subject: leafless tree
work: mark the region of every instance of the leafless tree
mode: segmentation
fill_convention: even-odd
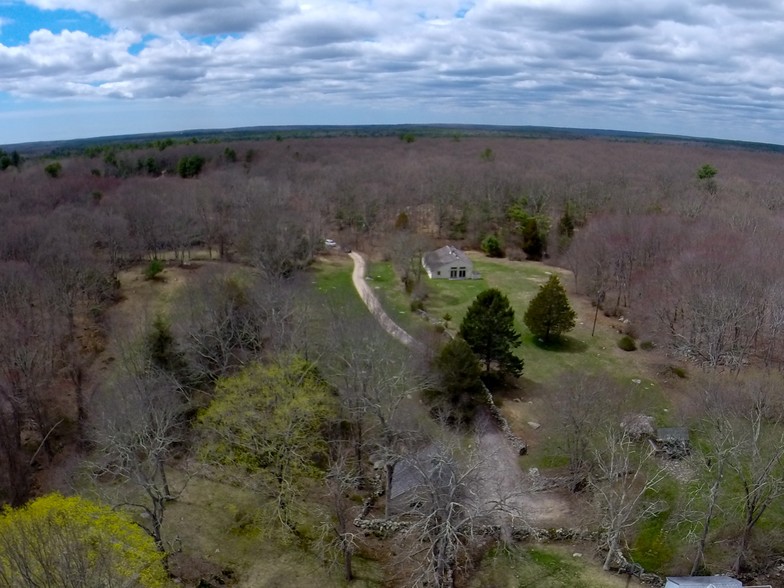
[[[555,383],[551,398],[554,414],[558,415],[563,436],[563,449],[569,458],[569,471],[573,478],[573,488],[579,488],[583,486],[593,467],[596,432],[606,425],[611,414],[619,415],[618,402],[624,395],[618,388],[617,383],[609,376],[569,373]]]
[[[95,457],[91,467],[101,490],[111,494],[111,501],[116,505],[139,510],[147,515],[150,524],[146,528],[161,551],[165,551],[162,530],[167,503],[176,498],[185,487],[172,488],[167,475],[167,462],[173,457],[175,450],[184,440],[183,414],[186,407],[179,385],[168,375],[151,371],[146,367],[131,364],[123,374],[94,395],[92,437],[95,447]]]
[[[413,568],[409,584],[413,586],[435,586],[441,588],[452,588],[461,574],[471,565],[472,551],[481,535],[481,528],[491,520],[483,497],[477,495],[479,466],[476,456],[459,450],[454,440],[437,440],[421,451],[412,453],[403,458],[406,468],[410,469],[417,483],[407,501],[414,506],[402,517],[410,523],[401,536],[408,544],[407,556]]]
[[[348,458],[347,453],[342,447],[343,443],[333,442],[331,449],[330,460],[331,464],[325,478],[326,491],[329,509],[328,514],[329,520],[324,523],[322,542],[326,557],[335,561],[330,555],[330,551],[336,551],[342,557],[344,578],[349,582],[354,579],[353,564],[353,555],[358,545],[359,535],[352,525],[352,510],[356,507],[350,497],[357,487],[357,478],[356,469]]]
[[[300,333],[301,320],[293,290],[283,283],[263,279],[254,272],[227,268],[210,268],[209,273],[201,274],[180,293],[171,316],[172,329],[193,373],[194,380],[205,379],[212,381],[228,373],[231,369],[258,358],[263,350],[286,348]]]
[[[629,433],[617,425],[606,425],[603,430],[594,450],[594,472],[588,481],[594,494],[607,552],[602,568],[608,570],[620,553],[626,534],[645,517],[655,512],[658,508],[656,503],[647,501],[647,493],[657,487],[664,477],[664,471],[653,462],[653,449],[646,444],[640,444],[631,437]]]
[[[394,470],[403,445],[418,429],[417,421],[420,408],[416,402],[419,393],[428,386],[429,381],[425,371],[416,368],[419,363],[410,353],[377,327],[370,316],[353,321],[349,319],[334,323],[332,349],[324,359],[331,380],[336,384],[342,405],[350,424],[352,445],[357,468],[362,472],[364,447],[370,445],[377,459],[384,463],[386,496],[389,498],[394,477]]]

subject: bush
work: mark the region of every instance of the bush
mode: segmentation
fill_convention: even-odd
[[[496,258],[501,258],[505,256],[499,240],[495,235],[489,235],[482,241],[481,246],[483,252],[489,257]]]
[[[162,261],[156,258],[151,260],[147,266],[144,271],[144,276],[146,280],[158,279],[159,274],[164,270],[164,265]]]
[[[411,301],[410,305],[410,309],[412,312],[423,311],[424,311],[424,301],[421,299],[416,299]]]
[[[652,351],[655,347],[655,343],[651,341],[645,341],[641,342],[640,347],[640,349],[647,351]]]
[[[621,337],[618,343],[618,347],[623,350],[628,352],[635,351],[637,348],[636,344],[633,338],[627,335]]]
[[[679,378],[683,379],[687,379],[687,374],[686,369],[678,366],[670,366],[670,370],[673,374]]]

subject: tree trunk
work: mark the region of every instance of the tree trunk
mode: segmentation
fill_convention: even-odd
[[[343,549],[344,557],[344,576],[346,581],[350,582],[353,580],[352,557],[352,552],[350,546],[344,541],[344,545]]]
[[[391,493],[392,491],[393,477],[395,466],[395,461],[388,461],[385,467],[386,473],[386,488],[385,517],[389,519],[390,515],[392,497]]]
[[[710,492],[709,505],[703,525],[703,529],[700,537],[690,573],[694,577],[703,566],[704,562],[704,551],[712,520],[715,507],[717,500],[720,479],[716,478],[713,483]]]
[[[613,534],[608,537],[608,552],[603,564],[603,571],[609,571],[614,557],[618,549],[618,538]]]

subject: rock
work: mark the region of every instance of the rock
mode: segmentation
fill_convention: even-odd
[[[531,421],[530,420],[527,424],[532,428],[535,430],[538,430],[541,426],[539,423]]]
[[[573,559],[574,558],[582,558],[583,556],[583,554],[578,552],[576,552],[572,554]]]

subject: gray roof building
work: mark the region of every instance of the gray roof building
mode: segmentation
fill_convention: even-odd
[[[726,576],[698,576],[676,577],[668,577],[664,588],[743,588],[742,584],[739,580]]]
[[[422,264],[428,275],[432,279],[472,279],[480,277],[473,270],[473,263],[469,257],[461,250],[451,245],[448,245],[439,249],[424,254],[422,258]]]

